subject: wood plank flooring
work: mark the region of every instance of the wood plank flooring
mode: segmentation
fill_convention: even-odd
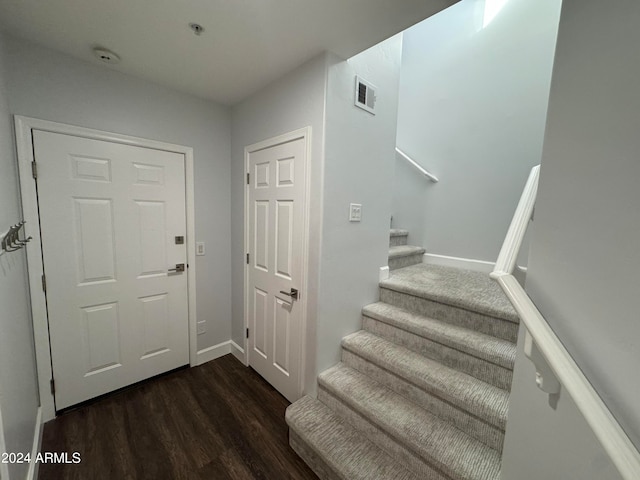
[[[288,430],[283,415],[289,402],[252,370],[247,368],[230,354],[198,367],[186,369],[149,381],[64,414],[44,426],[42,452],[67,452],[70,459],[72,452],[79,452],[82,460],[80,464],[40,464],[39,480],[135,480],[139,479],[240,480],[318,479],[288,445]]]

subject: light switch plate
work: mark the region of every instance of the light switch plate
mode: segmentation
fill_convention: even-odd
[[[202,320],[204,321],[201,321],[197,322],[197,333],[198,335],[206,333],[206,321]]]
[[[350,205],[349,216],[349,221],[352,222],[359,222],[361,221],[362,213],[362,205],[360,204],[351,203]]]
[[[205,243],[203,242],[196,242],[196,254],[197,256],[201,256],[205,255]]]

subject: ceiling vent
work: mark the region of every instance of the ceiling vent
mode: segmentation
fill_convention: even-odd
[[[374,115],[375,115],[375,106],[377,98],[376,93],[377,88],[370,83],[358,76],[355,77],[355,105],[360,108],[361,108]]]

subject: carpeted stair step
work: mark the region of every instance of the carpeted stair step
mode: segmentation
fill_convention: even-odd
[[[343,421],[327,407],[317,400],[308,397],[304,397],[288,407],[286,411],[286,420],[290,430],[290,444],[296,452],[314,471],[323,480],[420,480],[418,476],[409,471]]]
[[[410,401],[355,370],[341,363],[319,375],[319,400],[361,432],[367,438],[422,478],[429,479],[474,480],[498,480],[500,475],[500,453],[496,451]]]
[[[407,230],[397,229],[390,229],[390,240],[389,245],[390,247],[403,245],[407,245],[408,241],[407,242],[409,232]]]
[[[380,301],[396,306],[415,313],[516,343],[519,320],[516,312],[498,285],[489,278],[488,274],[467,270],[421,263],[398,270],[388,279],[380,282]]]
[[[488,384],[468,375],[448,367],[363,330],[345,337],[342,342],[342,363],[364,374],[451,424],[495,450],[502,451],[508,406],[508,393],[504,390]]]
[[[388,265],[390,270],[394,270],[421,263],[425,252],[425,249],[421,247],[406,245],[401,245],[397,246],[389,247]]]
[[[516,352],[516,347],[513,343],[417,314],[389,304],[378,302],[364,307],[362,311],[363,317],[363,329],[439,362],[503,389],[509,390],[511,385]]]

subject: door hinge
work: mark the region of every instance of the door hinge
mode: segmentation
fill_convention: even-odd
[[[246,263],[249,264],[250,262],[250,255],[248,252],[246,255]]]
[[[246,337],[248,340],[249,336],[249,328],[246,328]]]
[[[45,294],[47,290],[46,281],[46,276],[44,274],[41,276],[42,282],[42,287],[44,293],[45,291]]]
[[[250,175],[248,172],[246,177],[247,181],[247,185],[251,184],[250,183]]]
[[[37,179],[37,164],[35,160],[31,162],[32,175],[34,179]]]
[[[50,384],[51,394],[54,395],[55,395],[55,382],[54,378],[51,378],[50,380]]]

